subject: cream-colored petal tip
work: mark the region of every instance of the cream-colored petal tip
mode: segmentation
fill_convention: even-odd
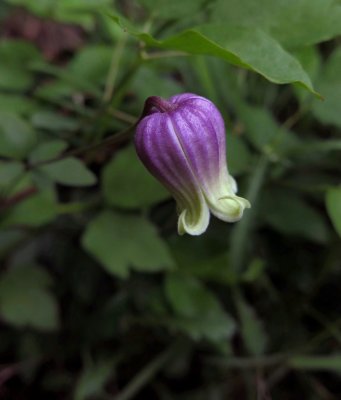
[[[251,206],[248,200],[238,196],[234,195],[227,196],[223,196],[217,199],[214,204],[210,203],[210,208],[213,214],[218,218],[224,221],[229,222],[235,222],[241,219],[245,208],[250,208]]]
[[[208,207],[204,207],[202,211],[199,215],[194,216],[189,213],[187,209],[183,210],[180,214],[178,220],[178,232],[180,236],[186,233],[191,235],[196,236],[200,235],[205,232],[209,224],[210,215]]]

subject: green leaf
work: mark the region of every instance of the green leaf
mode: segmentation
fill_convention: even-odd
[[[26,90],[33,84],[33,74],[28,70],[31,63],[42,58],[38,51],[33,45],[23,41],[9,40],[2,40],[0,43],[0,58],[1,62],[0,67],[0,88],[8,90]]]
[[[278,124],[269,110],[260,107],[250,106],[242,103],[238,108],[238,113],[245,127],[245,134],[252,144],[262,152],[267,153],[271,158],[276,160],[281,157],[290,154],[290,152],[296,148],[300,142],[291,132],[278,125]]]
[[[66,132],[73,131],[77,129],[79,125],[77,121],[70,117],[64,116],[55,112],[49,111],[42,111],[40,110],[32,115],[31,121],[34,127],[42,129],[45,129],[49,131]]]
[[[41,166],[38,170],[46,175],[51,179],[56,182],[64,185],[73,186],[87,186],[95,184],[97,179],[95,175],[79,160],[73,157],[69,157],[46,165]]]
[[[85,400],[100,394],[104,387],[107,382],[113,374],[113,370],[115,363],[113,360],[106,360],[104,359],[99,361],[94,364],[87,365],[82,372],[77,382],[74,396],[74,400]]]
[[[154,272],[172,268],[173,262],[170,256],[168,249],[165,244],[158,235],[154,227],[146,220],[140,216],[117,214],[106,210],[90,222],[82,239],[83,247],[97,259],[109,273],[123,278],[128,277],[130,268],[140,271],[147,272]]]
[[[312,108],[314,116],[320,121],[325,124],[332,124],[338,127],[341,127],[341,115],[340,111],[341,97],[341,77],[340,73],[341,67],[341,48],[336,48],[336,49],[329,58],[325,66],[322,70],[320,76],[322,77],[317,81],[317,85],[325,101],[315,101]]]
[[[336,231],[337,231],[340,237],[341,237],[341,187],[334,187],[336,188],[331,188],[327,190],[326,197],[326,205],[328,213],[329,216],[332,221]]]
[[[162,75],[156,72],[154,67],[148,65],[139,69],[135,75],[132,81],[131,85],[131,89],[134,90],[139,105],[143,103],[147,97],[157,94],[161,97],[167,98],[184,91],[182,86],[173,78],[165,74],[161,76]]]
[[[75,75],[79,79],[96,84],[105,82],[112,60],[113,54],[113,49],[111,46],[99,45],[93,45],[85,47],[78,52],[68,65],[67,70],[71,75]]]
[[[301,48],[293,50],[293,54],[296,58],[301,64],[304,69],[309,75],[313,83],[316,84],[316,81],[321,68],[321,56],[317,47],[315,46],[306,46]],[[298,87],[295,87],[295,93],[302,105],[306,100],[310,101],[311,97],[308,92]],[[316,103],[322,103],[320,100],[314,99]],[[321,93],[322,97],[323,95],[322,91]]]
[[[36,133],[27,122],[15,114],[0,111],[0,156],[11,157],[18,159],[24,158],[31,150],[35,144],[37,139]]]
[[[237,304],[238,312],[241,324],[241,332],[243,339],[245,345],[250,354],[255,356],[259,356],[264,353],[266,342],[267,341],[263,327],[260,321],[257,317],[254,310],[245,301],[241,295],[236,298]]]
[[[259,0],[256,2],[253,0],[218,0],[213,3],[212,10],[212,19],[216,21],[221,21],[228,25],[234,25],[237,20],[240,25],[255,29],[260,28],[268,32],[279,40],[284,46],[288,48],[304,46],[316,44],[323,41],[329,40],[341,34],[341,8],[337,1],[333,0]]]
[[[235,323],[231,316],[224,311],[221,305],[213,293],[203,286],[200,281],[192,277],[170,274],[166,276],[165,285],[165,293],[168,300],[178,318],[171,322],[177,327],[182,329],[195,339],[207,338],[214,341],[230,338],[235,331]]]
[[[22,163],[14,161],[12,162],[1,162],[0,160],[0,195],[2,190],[5,190],[7,186],[8,186],[18,178],[24,171],[24,166]]]
[[[20,229],[16,229],[11,228],[7,229],[1,229],[0,234],[0,256],[1,258],[5,256],[8,252],[12,251],[16,246],[19,243],[27,237],[27,233]]]
[[[102,176],[102,182],[104,197],[108,204],[125,208],[139,208],[146,207],[166,199],[170,196],[168,192],[145,168],[138,158],[134,148],[131,146],[125,149],[120,151],[110,163],[103,169]]]
[[[1,221],[1,227],[5,227],[17,225],[40,226],[48,223],[55,219],[57,215],[57,207],[54,196],[50,191],[45,191],[29,197],[29,198],[10,208],[6,213],[5,217]]]
[[[32,113],[37,107],[37,103],[31,99],[27,97],[21,95],[17,95],[8,93],[4,94],[0,93],[0,110],[3,112],[12,113],[22,115],[28,115]]]
[[[58,306],[56,301],[48,289],[51,284],[51,279],[45,270],[37,266],[25,266],[13,268],[0,275],[0,314],[3,319],[10,324],[19,327],[30,326],[37,329],[44,330],[54,330],[58,328]]]
[[[169,19],[174,18],[179,19],[187,16],[192,15],[200,10],[205,2],[205,0],[189,0],[191,1],[175,0],[170,1],[168,0],[159,0],[156,8],[154,0],[139,0],[139,4],[140,3],[158,18],[164,18]]]
[[[292,193],[277,188],[264,194],[261,203],[263,219],[276,230],[287,235],[297,235],[313,241],[324,243],[328,240],[329,232],[325,221],[318,211],[311,206],[300,197]]]
[[[229,25],[225,24],[212,24],[202,25],[195,28],[186,30],[174,36],[161,40],[157,40],[148,33],[140,32],[118,17],[112,17],[120,26],[131,34],[147,44],[149,46],[184,51],[193,54],[203,54],[210,55],[222,58],[234,65],[252,70],[258,73],[272,82],[280,84],[289,83],[296,83],[304,87],[319,96],[312,87],[310,79],[298,61],[279,44],[276,40],[260,29]]]
[[[242,280],[243,282],[252,283],[256,281],[264,276],[264,271],[266,267],[266,265],[263,259],[258,258],[254,258],[250,263],[245,271],[242,275]]]
[[[242,138],[239,137],[228,132],[226,139],[227,145],[227,159],[229,172],[233,175],[238,175],[248,171],[250,167],[252,157],[251,153]]]
[[[24,90],[28,88],[32,85],[33,81],[32,74],[24,70],[18,68],[14,69],[8,65],[0,64],[0,88],[10,90]]]
[[[58,156],[68,147],[68,143],[62,140],[56,139],[57,140],[52,140],[39,144],[32,152],[29,157],[30,163],[36,163],[45,161],[50,160]]]
[[[204,235],[195,237],[187,236],[173,236],[167,239],[177,266],[185,273],[189,275],[203,280],[215,282],[228,285],[235,284],[237,279],[236,275],[229,266],[229,255],[227,252],[225,237],[225,232],[226,226],[221,225],[221,230],[211,230]]]

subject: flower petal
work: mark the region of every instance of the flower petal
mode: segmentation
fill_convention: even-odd
[[[198,235],[204,232],[208,225],[210,217],[210,211],[217,217],[224,221],[235,222],[241,218],[245,208],[250,207],[250,202],[240,197],[236,196],[237,186],[233,177],[229,175],[226,158],[226,146],[224,121],[220,113],[213,103],[203,97],[190,93],[173,96],[168,101],[154,95],[146,100],[144,112],[145,117],[138,124],[135,139],[137,153],[149,171],[167,187],[175,198],[179,215],[178,226],[179,234],[188,233],[192,235]]]
[[[186,233],[193,235],[199,235],[205,232],[209,224],[210,216],[210,212],[206,202],[204,196],[200,193],[199,201],[194,203],[188,204],[189,208],[184,208],[180,213],[178,220],[178,234],[182,235]]]
[[[180,216],[179,215],[178,229],[180,234],[187,232],[193,235],[198,235],[204,232],[207,228],[209,221],[209,210],[199,184],[184,153],[183,149],[168,113],[156,113],[144,118],[138,126],[135,138],[135,143],[138,154],[142,161],[151,173],[165,185],[175,198]]]

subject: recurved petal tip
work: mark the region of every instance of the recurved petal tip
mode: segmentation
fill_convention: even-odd
[[[226,196],[219,197],[215,202],[210,201],[209,206],[212,213],[218,218],[224,221],[229,222],[235,222],[241,219],[245,208],[250,208],[251,206],[249,201],[241,197],[234,195],[230,195]]]
[[[201,193],[200,196],[200,201],[197,203],[193,203],[191,208],[180,209],[178,220],[178,232],[180,236],[186,233],[196,236],[201,234],[205,232],[209,224],[210,216],[210,212],[205,200]]]

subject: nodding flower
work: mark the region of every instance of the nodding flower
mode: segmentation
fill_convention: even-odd
[[[214,104],[206,98],[189,93],[174,96],[167,100],[154,96],[150,97],[146,100],[143,115],[137,125],[135,143],[137,154],[145,166],[170,192],[176,200],[178,215],[178,233],[183,234],[200,235],[207,229],[210,217],[210,212],[218,218],[227,222],[234,222],[240,220],[245,208],[249,208],[250,204],[247,200],[236,195],[237,187],[235,180],[228,172],[226,154],[225,128],[223,118]]]

